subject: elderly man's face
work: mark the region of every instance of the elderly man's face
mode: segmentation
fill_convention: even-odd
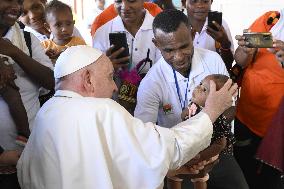
[[[157,29],[155,33],[155,39],[153,39],[153,41],[157,47],[158,47],[161,52],[163,57],[167,63],[171,65],[174,69],[184,75],[184,74],[188,73],[191,64],[193,52],[193,47],[190,29],[183,23],[181,23],[177,30],[177,31],[170,33],[166,33],[161,30]]]
[[[91,65],[89,70],[91,78],[91,81],[93,85],[94,94],[93,96],[97,98],[111,98],[114,92],[118,90],[116,85],[113,79],[114,75],[114,69],[112,64],[108,57],[104,55],[102,55],[95,63]]]

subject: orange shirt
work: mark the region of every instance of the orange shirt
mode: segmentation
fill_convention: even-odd
[[[284,95],[284,70],[279,65],[279,63],[276,59],[275,55],[263,48],[258,50],[255,62],[251,63],[246,69],[242,82],[241,95],[237,108],[237,118],[249,128],[253,132],[258,136],[262,137],[266,134],[268,127],[272,120],[272,118],[277,111],[279,107],[281,100]],[[270,30],[271,26],[267,24],[267,21],[272,12],[272,11],[266,13],[255,21],[250,28],[252,32],[266,32]]]
[[[102,13],[97,16],[91,27],[91,35],[93,36],[98,28],[100,27],[117,16],[118,15],[114,7],[114,4],[111,4],[110,6],[105,9]],[[162,9],[157,5],[153,3],[145,2],[144,4],[144,8],[148,10],[151,15],[155,17],[156,15],[162,11]]]
[[[85,41],[81,38],[79,37],[73,36],[71,40],[67,44],[62,46],[60,45],[58,45],[51,40],[51,39],[43,41],[41,43],[44,48],[44,49],[49,50],[47,49],[52,49],[58,52],[64,51],[67,48],[73,46],[82,45],[86,45]]]

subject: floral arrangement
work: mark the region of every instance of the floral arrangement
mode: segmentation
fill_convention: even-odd
[[[171,104],[167,104],[163,105],[163,110],[165,114],[170,113],[172,111],[172,107]]]

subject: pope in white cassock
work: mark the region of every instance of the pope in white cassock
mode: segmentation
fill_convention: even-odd
[[[56,93],[40,110],[36,116],[34,128],[17,166],[19,183],[23,189],[109,189],[113,188],[122,189],[151,189],[162,188],[164,178],[169,170],[174,170],[186,163],[209,145],[212,133],[212,123],[224,110],[230,106],[232,95],[236,91],[236,86],[230,87],[231,83],[227,84],[225,89],[217,91],[211,90],[210,96],[203,111],[196,116],[169,129],[160,127],[151,123],[145,123],[131,116],[124,108],[114,101],[109,99],[117,88],[113,80],[114,71],[111,61],[100,51],[87,46],[77,46],[69,48],[61,54],[56,63],[54,71],[56,82]]]

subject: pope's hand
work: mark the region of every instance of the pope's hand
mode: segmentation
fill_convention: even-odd
[[[232,80],[230,79],[229,79],[220,90],[216,91],[216,85],[214,81],[210,80],[210,91],[206,101],[204,109],[202,111],[208,114],[213,124],[214,121],[215,122],[218,117],[227,109],[232,106],[233,98],[237,96],[237,88],[238,88],[237,84],[233,84]]]

